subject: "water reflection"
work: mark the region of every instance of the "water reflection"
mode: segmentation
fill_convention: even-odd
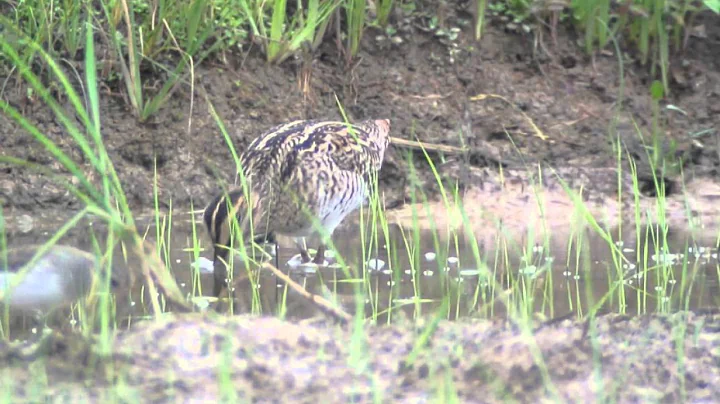
[[[657,229],[643,228],[639,238],[634,227],[610,231],[615,241],[611,244],[593,231],[554,230],[550,238],[539,238],[531,233],[514,234],[490,229],[472,234],[419,231],[390,226],[386,238],[381,228],[376,239],[372,239],[370,230],[349,222],[334,235],[335,255],[328,254],[328,267],[310,268],[287,264],[297,252],[291,244],[283,240],[274,258],[280,268],[309,291],[333,300],[350,312],[354,312],[357,292],[362,291],[365,314],[383,321],[399,310],[409,317],[434,313],[446,300],[446,317],[477,315],[488,317],[507,316],[509,311],[522,310],[554,318],[574,312],[584,313],[599,303],[605,312],[623,310],[630,314],[649,311],[702,308],[719,304],[718,261],[714,234],[670,231],[665,240],[658,241]],[[314,306],[281,283],[268,271],[236,264],[237,311],[284,315],[289,318],[307,318],[320,313]],[[162,253],[183,292],[190,296],[210,293],[212,280],[206,263],[212,256],[204,230],[198,222],[197,227],[203,264],[195,257],[191,223],[185,214],[172,218],[172,232],[162,231],[165,246]],[[88,222],[67,234],[60,242],[88,250],[104,236],[102,226]],[[30,231],[8,228],[8,242],[11,246],[46,242],[54,227],[48,224],[47,228],[36,228]],[[118,311],[129,317],[146,314],[144,290],[136,290],[118,298]],[[116,269],[138,266],[137,259],[129,255],[126,262],[119,247],[114,256]],[[149,229],[147,239],[155,239],[156,230],[152,217],[138,218],[138,226]]]

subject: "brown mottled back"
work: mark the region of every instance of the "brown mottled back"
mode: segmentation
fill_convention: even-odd
[[[320,154],[329,156],[340,169],[354,172],[366,178],[372,173],[380,169],[389,140],[389,122],[385,120],[367,121],[352,126],[342,122],[296,121],[274,127],[264,133],[254,140],[240,157],[244,175],[262,195],[270,191],[266,187],[270,185],[280,185],[295,168],[294,164],[309,155]]]
[[[205,210],[204,220],[214,244],[215,285],[214,292],[216,297],[224,286],[227,274],[221,261],[226,259],[231,241],[231,222],[236,218],[243,235],[243,240],[267,239],[278,233],[295,238],[304,260],[308,260],[310,256],[298,240],[318,233],[323,238],[314,262],[322,262],[325,241],[344,218],[362,204],[370,191],[371,179],[380,170],[389,141],[390,120],[374,120],[352,125],[341,122],[297,121],[273,127],[254,140],[240,157],[241,183],[247,182],[246,196],[242,186],[230,191],[227,196],[220,195],[213,199]]]

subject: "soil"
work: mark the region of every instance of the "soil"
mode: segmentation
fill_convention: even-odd
[[[562,401],[673,402],[707,402],[720,395],[720,314],[679,312],[671,315],[656,314],[636,317],[614,314],[599,316],[593,324],[566,318],[536,325],[530,337],[517,324],[484,320],[440,321],[424,340],[422,336],[433,325],[406,321],[382,327],[370,327],[358,333],[320,320],[296,322],[246,316],[220,317],[195,314],[172,316],[140,323],[116,336],[109,356],[97,356],[85,339],[52,333],[39,344],[0,344],[0,362],[5,370],[0,385],[18,400],[44,401],[43,397],[70,402],[103,402],[118,396],[123,401],[134,401],[131,397],[156,402],[216,402],[229,392],[240,402],[361,402],[444,402],[456,394],[463,403]],[[47,386],[36,384],[42,379]]]
[[[330,39],[314,53],[308,91],[301,89],[302,63],[289,61],[279,66],[268,65],[257,48],[223,55],[195,67],[194,91],[182,86],[158,113],[142,123],[133,114],[118,81],[101,82],[100,112],[105,143],[134,212],[153,209],[154,159],[162,208],[202,207],[219,189],[218,181],[231,182],[235,165],[224,139],[209,111],[211,105],[224,122],[239,153],[262,130],[291,119],[341,119],[336,96],[352,121],[370,118],[391,118],[393,136],[436,144],[468,147],[466,154],[430,154],[443,176],[473,190],[472,199],[495,199],[499,189],[482,185],[497,183],[502,171],[524,179],[535,164],[589,173],[582,184],[612,199],[617,163],[610,139],[620,138],[639,165],[644,199],[653,200],[651,170],[634,124],[638,124],[648,144],[652,117],[649,69],[636,63],[630,47],[617,56],[612,48],[588,56],[578,46],[579,33],[560,26],[556,44],[546,32],[542,39],[509,30],[506,23],[493,18],[480,42],[474,41],[468,2],[448,1],[440,25],[462,28],[452,41],[428,29],[433,2],[422,2],[413,16],[394,15],[395,39],[374,28],[366,29],[359,57],[349,68]],[[231,342],[227,379],[240,398],[268,401],[280,395],[288,401],[371,401],[375,390],[397,401],[427,402],[444,391],[455,391],[464,402],[495,402],[510,398],[525,402],[552,399],[594,401],[601,394],[614,401],[708,401],[720,395],[720,318],[717,314],[681,313],[635,317],[608,315],[598,320],[596,346],[588,336],[586,323],[562,319],[533,330],[534,338],[523,336],[516,326],[502,322],[467,318],[443,322],[412,362],[408,358],[424,327],[420,322],[368,328],[364,342],[369,354],[349,360],[353,332],[320,321],[288,322],[273,318],[184,315],[157,324],[145,323],[116,337],[112,359],[101,363],[123,375],[109,384],[102,380],[106,372],[87,373],[91,347],[78,338],[55,335],[45,347],[50,360],[36,358],[34,344],[19,350],[0,342],[0,361],[12,378],[0,377],[0,391],[13,391],[16,397],[29,397],[32,383],[50,381],[48,396],[98,399],[111,391],[110,384],[123,384],[156,401],[218,401],[217,366],[226,360],[223,342]],[[684,182],[701,195],[705,188],[720,189],[716,178],[720,160],[720,26],[715,15],[698,16],[685,52],[671,56],[670,93],[661,103],[660,117],[666,137],[663,153],[683,157]],[[0,204],[13,227],[7,229],[10,245],[28,218],[66,216],[81,203],[51,178],[14,166],[0,165]],[[90,167],[50,109],[29,94],[25,85],[6,73],[1,96],[90,172]],[[421,152],[395,147],[388,153],[380,179],[388,207],[400,207],[412,192],[405,152],[409,152],[426,192],[435,197],[435,180]],[[0,153],[59,170],[59,164],[4,114],[0,118]],[[668,179],[669,194],[683,192],[676,175]],[[705,194],[705,202],[714,202],[720,191]],[[532,358],[538,352],[544,359],[545,368]],[[13,390],[2,384],[13,379]],[[525,187],[516,194],[526,199]]]
[[[398,29],[392,40],[375,27],[365,30],[360,55],[349,68],[332,40],[327,40],[313,55],[310,84],[304,92],[299,85],[303,63],[288,61],[278,66],[268,65],[257,47],[208,60],[195,68],[195,92],[181,86],[158,113],[142,124],[132,113],[119,80],[101,82],[101,120],[106,145],[132,207],[137,210],[153,209],[153,160],[155,156],[161,204],[179,206],[203,206],[219,188],[216,178],[230,182],[234,177],[232,156],[210,112],[204,93],[225,124],[238,151],[260,132],[280,122],[301,118],[340,119],[336,95],[351,120],[388,117],[392,120],[392,136],[431,143],[469,147],[467,154],[440,156],[432,154],[444,175],[465,185],[479,180],[462,176],[468,167],[489,169],[482,175],[496,178],[499,166],[525,170],[539,162],[554,167],[612,168],[618,166],[609,138],[617,136],[624,141],[645,175],[650,172],[634,123],[648,136],[652,114],[649,68],[633,62],[635,52],[629,48],[620,55],[624,62],[624,96],[620,99],[620,63],[612,48],[587,56],[578,45],[579,33],[561,26],[555,43],[547,33],[541,38],[510,31],[500,19],[492,19],[480,43],[473,38],[469,5],[462,1],[448,2],[439,25],[445,28],[461,28],[456,39],[440,36],[428,28],[435,7],[421,5],[412,15],[395,14],[391,23]],[[660,115],[667,138],[665,152],[685,157],[685,179],[715,176],[720,159],[715,138],[720,122],[720,29],[715,16],[698,16],[686,51],[672,56],[670,75],[671,93],[660,105],[675,105],[686,113],[662,108]],[[80,202],[49,178],[14,166],[1,165],[0,202],[7,212],[77,208]],[[5,82],[2,96],[78,161],[84,160],[54,115],[39,99],[29,98],[26,87],[14,73]],[[0,118],[0,155],[17,157],[57,169],[58,164],[5,115]],[[387,156],[381,179],[389,207],[398,206],[410,195],[405,149],[395,146]],[[421,152],[411,151],[427,192],[433,194],[433,178]],[[469,98],[481,94],[503,96],[476,101]],[[617,113],[616,130],[608,136],[610,122]],[[608,176],[600,174],[592,182],[606,182]],[[106,63],[100,42],[100,64]],[[158,79],[150,76],[148,86]],[[695,138],[692,134],[710,130]],[[76,65],[82,75],[82,62]]]

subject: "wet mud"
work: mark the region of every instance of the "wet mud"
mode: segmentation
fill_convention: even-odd
[[[217,181],[234,180],[232,155],[209,111],[210,102],[228,129],[235,147],[239,151],[264,129],[292,119],[340,119],[336,96],[352,121],[385,117],[392,120],[393,136],[435,144],[467,147],[467,152],[458,154],[430,153],[447,182],[474,185],[474,180],[461,175],[471,168],[487,168],[497,172],[499,166],[534,172],[538,162],[554,168],[615,168],[619,165],[611,141],[619,138],[637,163],[643,187],[651,187],[652,173],[644,144],[653,144],[650,135],[652,109],[649,70],[626,59],[623,81],[614,52],[602,51],[589,58],[575,43],[576,33],[561,28],[556,43],[537,50],[533,36],[509,32],[503,22],[492,21],[480,43],[474,41],[465,2],[448,2],[440,28],[429,29],[434,7],[419,7],[415,14],[393,16],[399,40],[392,40],[380,30],[368,27],[359,58],[349,69],[330,40],[313,55],[309,86],[299,86],[304,69],[292,61],[279,66],[268,66],[258,51],[225,55],[224,61],[211,59],[195,69],[195,94],[182,86],[156,115],[143,124],[134,118],[123,96],[122,82],[104,82],[100,105],[104,140],[133,209],[153,208],[153,171],[156,166],[161,206],[204,205],[219,188]],[[720,60],[720,32],[711,17],[698,16],[694,24],[703,28],[704,36],[692,38],[685,53],[673,56],[671,94],[660,104],[660,118],[666,139],[661,154],[683,158],[684,183],[696,178],[713,179],[720,161],[716,134],[720,119]],[[0,181],[0,201],[6,210],[49,210],[80,206],[73,196],[49,178],[17,167],[3,165]],[[410,156],[424,191],[437,198],[438,188],[422,151],[391,146],[380,180],[389,207],[408,201],[412,188],[406,159]],[[76,160],[83,159],[49,109],[40,100],[28,98],[26,87],[14,74],[7,79],[2,96]],[[56,168],[58,164],[6,116],[0,116],[0,153]],[[457,37],[451,40],[437,32],[441,29],[460,28]],[[676,181],[679,166],[667,174]],[[489,96],[472,102],[471,98],[479,95]],[[636,125],[642,130],[642,141],[637,133]],[[602,190],[606,184],[592,184]]]
[[[648,70],[623,52],[625,74],[621,81],[618,56],[610,49],[588,56],[577,46],[578,33],[561,27],[557,41],[538,48],[534,36],[509,31],[504,22],[492,20],[480,44],[474,41],[466,2],[450,1],[442,25],[461,28],[453,40],[430,28],[431,9],[426,5],[411,16],[393,16],[397,40],[374,28],[367,28],[359,60],[349,69],[329,40],[313,56],[309,87],[300,62],[269,67],[257,50],[232,53],[197,66],[195,92],[181,87],[155,117],[143,124],[133,117],[119,82],[103,83],[100,103],[104,140],[134,212],[152,210],[155,166],[161,212],[202,207],[234,174],[232,156],[209,110],[211,104],[224,122],[238,152],[262,130],[291,119],[340,119],[336,96],[351,119],[390,118],[394,137],[465,148],[463,153],[428,151],[447,189],[456,189],[468,209],[465,218],[442,203],[438,184],[423,151],[392,145],[379,179],[393,228],[392,240],[378,245],[402,245],[402,228],[422,226],[421,252],[437,254],[411,272],[406,252],[384,248],[366,255],[349,234],[356,234],[357,221],[348,220],[336,237],[337,250],[357,267],[371,259],[385,261],[385,268],[367,273],[377,299],[366,303],[367,317],[400,307],[357,334],[332,324],[305,300],[288,293],[286,320],[274,318],[283,289],[269,274],[238,275],[240,290],[262,289],[254,303],[250,292],[241,296],[240,311],[266,315],[222,317],[202,313],[163,316],[157,324],[138,320],[147,314],[136,294],[121,303],[131,327],[116,334],[109,355],[97,355],[98,345],[66,332],[41,339],[31,332],[28,342],[0,342],[0,389],[21,401],[102,401],[119,391],[158,402],[215,401],[228,391],[242,401],[369,402],[376,398],[406,402],[440,401],[455,392],[463,402],[536,401],[540,400],[702,402],[720,396],[720,316],[703,309],[720,305],[714,231],[718,216],[720,149],[720,27],[712,16],[699,15],[695,22],[704,35],[692,37],[685,53],[672,56],[669,96],[660,103],[659,115],[665,137],[661,154],[682,159],[665,173],[666,200],[658,197],[644,143],[649,145],[653,111]],[[628,266],[620,275],[609,270],[607,246],[597,239],[588,240],[588,266],[566,264],[576,258],[568,244],[576,230],[577,207],[555,176],[567,180],[604,228],[633,230],[636,206],[645,225],[657,220],[657,203],[662,199],[673,229],[671,248],[699,263],[688,270],[679,262],[661,278],[644,272],[653,296],[641,297],[633,283],[627,283],[627,302],[606,301],[602,311],[688,311],[638,316],[606,314],[592,324],[572,318],[580,306],[606,294],[619,282],[637,282],[638,251],[645,241],[622,235]],[[81,203],[51,178],[18,167],[0,164],[0,197],[9,245],[45,242]],[[501,285],[493,293],[478,269],[490,268],[494,277],[526,276],[538,293],[555,295],[552,312],[540,303],[532,307],[538,319],[529,335],[507,320],[507,307],[496,300],[506,292]],[[3,97],[75,159],[91,169],[49,108],[28,95],[26,86],[3,73]],[[58,164],[5,115],[0,116],[0,155],[24,159],[60,171]],[[280,265],[314,294],[329,288],[347,311],[354,312],[353,290],[337,269],[302,272]],[[184,292],[195,294],[188,215],[173,233],[170,265]],[[479,264],[470,242],[451,248],[452,233],[467,223],[483,253]],[[454,302],[425,345],[417,346],[444,296]],[[498,264],[490,253],[498,247],[498,233],[512,240],[513,261]],[[92,231],[84,227],[72,230],[63,241],[86,249],[92,244]],[[408,204],[421,190],[432,202],[419,221]],[[638,184],[629,177],[628,154],[637,162]],[[416,286],[423,290],[422,314],[417,320]],[[281,247],[278,262],[286,263],[295,252]],[[553,236],[539,251],[526,242]],[[612,142],[619,139],[624,147],[620,164]],[[210,275],[200,274],[202,290],[209,290]],[[439,250],[429,228],[445,237]],[[202,228],[203,257],[210,257]],[[634,186],[642,192],[638,201],[629,193]],[[531,267],[540,272],[516,272]]]
[[[2,391],[13,391],[16,397],[31,397],[35,373],[45,374],[47,390],[36,397],[42,401],[46,393],[54,402],[103,401],[113,397],[138,397],[155,402],[205,402],[231,398],[245,402],[368,402],[387,401],[410,402],[442,402],[456,395],[463,402],[479,403],[515,401],[526,402],[546,401],[706,402],[720,395],[720,318],[717,313],[695,313],[681,312],[670,315],[629,316],[614,314],[599,317],[592,323],[567,318],[527,328],[503,321],[474,320],[442,321],[422,340],[418,339],[432,324],[398,320],[392,325],[365,328],[357,333],[319,320],[290,323],[276,318],[232,317],[211,317],[195,315],[169,316],[156,321],[140,323],[116,336],[110,353],[99,357],[85,340],[52,334],[42,344],[13,346],[0,343],[0,362],[3,366]]]

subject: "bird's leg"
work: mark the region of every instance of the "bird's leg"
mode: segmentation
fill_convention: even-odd
[[[280,268],[279,258],[280,254],[280,250],[277,241],[274,242],[275,252],[275,264],[276,268]]]
[[[309,254],[306,249],[301,249],[300,252],[302,263],[307,263],[311,261],[312,260]]]
[[[311,261],[311,258],[307,251],[304,240],[305,239],[301,237],[297,237],[296,239],[295,237],[295,242],[300,252],[301,257],[302,261],[303,264],[307,263]]]
[[[324,259],[326,247],[324,243],[318,246],[317,252],[312,262],[318,265],[322,265],[325,261]]]

